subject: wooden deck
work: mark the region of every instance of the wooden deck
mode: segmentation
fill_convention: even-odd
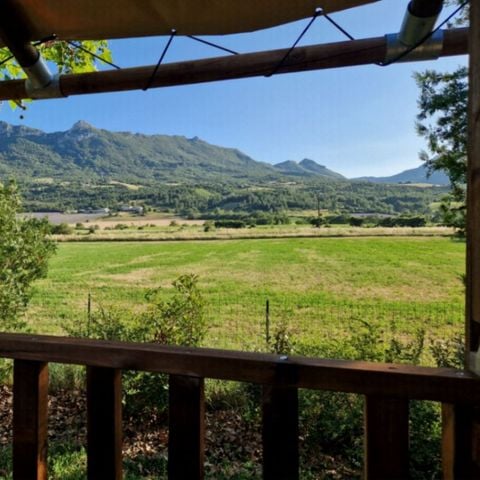
[[[443,470],[445,479],[480,478],[472,442],[475,408],[480,402],[480,381],[474,374],[457,370],[350,361],[329,360],[216,350],[161,346],[156,344],[139,344],[16,334],[0,334],[0,356],[14,359],[14,420],[13,451],[14,480],[47,479],[47,436],[48,362],[83,365],[87,367],[88,453],[88,479],[122,479],[121,370],[137,370],[168,374],[170,379],[169,452],[169,479],[200,479],[204,477],[203,468],[205,428],[204,413],[204,379],[208,378],[246,382],[263,385],[263,478],[270,480],[298,480],[298,388],[354,393],[365,395],[365,479],[408,479],[409,400],[433,400],[443,404]]]

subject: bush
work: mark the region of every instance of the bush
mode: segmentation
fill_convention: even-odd
[[[129,228],[128,225],[121,223],[117,224],[114,227],[115,230],[124,230]]]
[[[246,228],[247,224],[242,220],[216,220],[213,225],[217,228],[233,228],[235,229]]]
[[[50,233],[52,234],[61,235],[68,235],[73,233],[73,228],[67,224],[65,223],[60,223],[62,224],[55,225],[51,225],[50,229]]]
[[[147,307],[142,313],[138,314],[118,308],[107,308],[100,306],[91,314],[88,322],[81,325],[72,324],[65,329],[72,335],[107,340],[114,340],[140,342],[152,342],[171,345],[199,346],[205,337],[207,330],[207,326],[204,315],[204,301],[198,286],[198,276],[191,274],[179,276],[172,284],[175,292],[167,299],[161,289],[150,290],[146,295]],[[150,411],[162,412],[167,406],[167,376],[142,372],[125,371],[124,376],[124,394],[127,413],[134,414]]]

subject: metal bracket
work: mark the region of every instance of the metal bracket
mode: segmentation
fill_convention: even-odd
[[[37,60],[33,65],[23,68],[28,77],[25,82],[25,89],[29,98],[36,99],[59,98],[64,96],[60,89],[59,76],[57,75],[52,75],[48,67],[40,55]]]
[[[439,30],[424,42],[406,55],[400,58],[399,57],[410,48],[400,41],[399,34],[386,34],[387,47],[385,63],[389,63],[393,61],[403,62],[408,61],[416,61],[435,60],[439,58],[443,51],[444,35],[444,30]]]
[[[66,97],[61,90],[59,81],[60,79],[59,75],[54,75],[48,84],[40,88],[35,86],[30,78],[26,79],[25,84],[25,90],[29,98],[34,99],[43,99],[62,98]]]

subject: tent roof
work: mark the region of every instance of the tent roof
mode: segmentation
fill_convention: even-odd
[[[219,35],[253,31],[278,25],[312,16],[319,5],[327,12],[333,12],[371,3],[377,0],[178,0],[15,0],[16,8],[21,9],[27,24],[27,34],[32,41],[40,40],[55,33],[59,39],[70,40],[88,40],[122,38],[170,34],[173,28],[181,35]]]

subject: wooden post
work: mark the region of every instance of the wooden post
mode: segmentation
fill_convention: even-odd
[[[468,352],[478,350],[480,343],[480,5],[478,1],[472,1],[470,5],[470,35],[469,39],[470,61],[468,128],[468,161],[467,184],[467,284],[466,306],[467,367],[468,369]]]
[[[476,370],[470,358],[470,352],[477,353],[480,345],[480,1],[470,2],[470,17],[469,50],[470,56],[469,73],[468,132],[467,193],[467,273],[466,277],[467,289],[466,297],[465,340],[465,368]],[[465,412],[461,413],[457,406],[455,413],[455,425],[459,425],[456,429],[463,433],[464,439],[457,443],[469,451],[462,454],[457,447],[451,455],[458,456],[451,461],[456,469],[462,461],[462,470],[465,474],[464,478],[478,478],[480,470],[480,429],[479,410],[480,406],[476,406],[470,416],[465,420]],[[455,439],[460,434],[456,430]],[[470,425],[464,425],[468,421]]]
[[[263,414],[263,479],[268,480],[298,480],[299,476],[298,421],[298,393],[297,388],[264,386],[262,402]]]
[[[87,425],[87,467],[89,480],[122,480],[122,419],[121,388],[121,371],[116,369],[93,367],[87,367],[87,410],[88,414]]]
[[[47,480],[47,423],[48,401],[48,365],[42,362],[15,360],[14,365],[13,410],[13,480]]]
[[[168,456],[168,479],[173,480],[181,479],[196,480],[202,480],[204,476],[205,421],[204,379],[194,377],[171,375],[169,381],[169,433]]]
[[[473,460],[472,452],[474,452],[475,426],[479,420],[474,417],[478,413],[474,407],[470,405],[464,405],[442,404],[442,460],[443,480],[470,479],[472,480],[480,478],[480,470]]]
[[[375,396],[367,396],[365,400],[365,480],[404,480],[409,478],[409,461],[408,452],[409,434],[408,421],[409,407],[408,400],[395,398]]]

